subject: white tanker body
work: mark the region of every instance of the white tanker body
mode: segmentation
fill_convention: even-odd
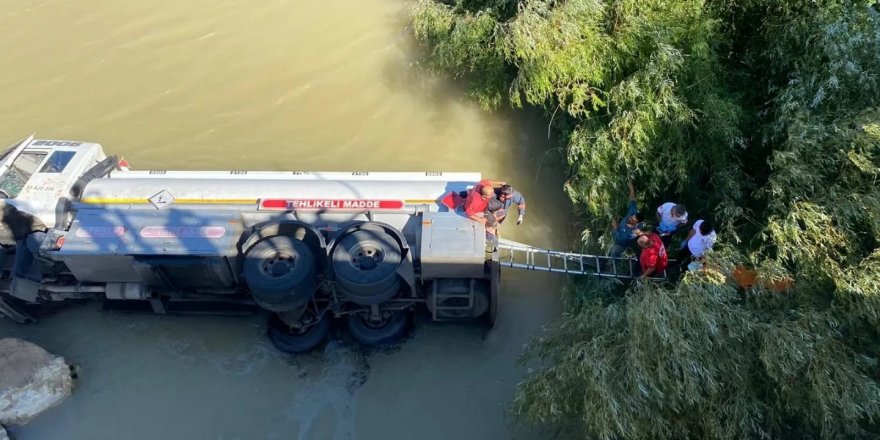
[[[4,208],[6,263],[5,282],[0,288],[0,312],[21,320],[20,305],[89,297],[149,301],[156,312],[172,311],[178,302],[227,302],[257,305],[273,313],[269,335],[278,348],[295,353],[309,350],[326,338],[332,317],[343,319],[352,336],[366,345],[394,342],[405,333],[408,313],[424,303],[435,319],[495,318],[499,277],[497,254],[486,254],[484,228],[445,205],[444,198],[472,187],[481,178],[478,173],[261,172],[239,171],[129,171],[113,157],[106,158],[100,145],[66,141],[36,141],[29,139],[8,150],[1,163],[0,190],[6,197]]]

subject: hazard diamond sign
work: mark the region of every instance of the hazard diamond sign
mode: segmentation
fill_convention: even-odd
[[[349,210],[361,211],[370,210],[399,210],[403,208],[405,204],[403,200],[382,200],[360,199],[351,200],[335,199],[262,199],[260,205],[260,209],[275,210],[338,210],[342,211]]]

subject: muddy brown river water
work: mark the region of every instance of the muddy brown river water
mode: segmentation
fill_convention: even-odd
[[[539,117],[522,113],[484,113],[448,80],[419,72],[417,48],[406,28],[410,3],[400,0],[277,0],[257,3],[240,0],[137,1],[125,0],[0,0],[0,143],[9,144],[33,131],[40,137],[101,142],[108,154],[124,155],[135,169],[455,171],[475,171],[513,183],[528,199],[529,211],[523,226],[505,225],[503,236],[538,246],[565,248],[570,208],[562,192],[563,173],[546,158],[546,127]],[[25,426],[11,429],[17,439],[421,439],[530,439],[544,436],[516,424],[506,410],[516,385],[526,371],[514,362],[525,342],[558,314],[563,278],[549,274],[505,272],[499,320],[493,330],[479,325],[418,322],[412,337],[397,349],[366,353],[340,339],[307,356],[288,356],[275,351],[265,336],[263,316],[159,316],[146,313],[105,311],[95,302],[45,317],[37,325],[19,326],[0,319],[0,336],[14,335],[33,341],[79,365],[81,374],[73,397]]]

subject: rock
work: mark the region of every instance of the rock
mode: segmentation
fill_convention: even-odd
[[[9,440],[9,437],[5,429],[1,424],[0,426],[0,440]]]
[[[49,353],[35,344],[14,338],[0,339],[0,424],[11,424],[20,425],[26,423],[45,410],[57,404],[71,394],[72,388],[71,370],[63,358]],[[0,435],[0,440],[6,438]]]

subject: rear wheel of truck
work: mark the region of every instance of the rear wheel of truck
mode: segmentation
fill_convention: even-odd
[[[372,305],[387,301],[399,291],[400,281],[397,270],[402,261],[402,252],[396,240],[385,232],[371,229],[362,229],[347,234],[341,238],[332,253],[332,263],[336,281],[350,301],[363,305]]]
[[[364,345],[373,347],[393,345],[401,341],[406,333],[409,321],[409,315],[406,311],[400,310],[394,311],[382,311],[379,319],[371,319],[369,313],[361,313],[348,315],[346,321],[346,325],[350,334],[355,340]]]
[[[265,309],[276,312],[293,310],[307,303],[313,297],[317,284],[314,255],[307,244],[293,237],[285,236],[272,236],[261,241],[247,251],[243,267],[244,277],[257,303]]]
[[[268,323],[268,335],[274,346],[280,351],[287,353],[302,353],[310,351],[319,345],[328,335],[330,328],[330,318],[325,315],[317,318],[312,312],[306,312],[301,319],[298,326],[292,326],[282,320],[278,314],[273,314]]]

